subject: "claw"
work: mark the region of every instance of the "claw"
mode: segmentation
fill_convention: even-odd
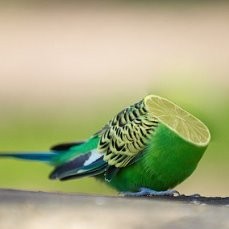
[[[122,194],[127,197],[133,196],[131,197],[151,196],[180,196],[180,193],[178,191],[174,190],[158,191],[152,190],[148,188],[140,188],[139,192],[123,192]]]

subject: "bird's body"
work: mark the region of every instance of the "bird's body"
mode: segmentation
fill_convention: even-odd
[[[52,147],[51,152],[47,153],[39,153],[19,154],[15,153],[7,154],[1,154],[1,156],[7,156],[31,160],[38,160],[47,162],[56,168],[50,175],[51,179],[67,180],[87,176],[93,176],[100,180],[104,181],[119,191],[126,192],[138,192],[142,187],[158,191],[163,191],[174,187],[188,177],[195,169],[206,147],[199,147],[185,141],[178,135],[177,135],[154,115],[152,113],[147,98],[123,110],[117,115],[97,133],[85,141],[81,142],[62,144]]]
[[[195,169],[199,161],[202,156],[202,152],[198,152],[190,153],[189,149],[186,151],[180,151],[180,143],[182,146],[182,141],[179,139],[174,139],[173,135],[167,132],[167,130],[161,123],[158,127],[157,132],[150,140],[149,144],[145,150],[144,149],[143,155],[140,160],[135,163],[131,165],[121,169],[116,175],[109,183],[118,190],[124,192],[130,191],[134,192],[138,191],[142,187],[146,187],[153,190],[158,191],[162,191],[167,190],[173,188],[178,184],[185,180],[189,176],[190,176]],[[161,137],[165,138],[166,140],[170,139],[170,142],[165,143],[159,147],[155,142],[160,141]]]

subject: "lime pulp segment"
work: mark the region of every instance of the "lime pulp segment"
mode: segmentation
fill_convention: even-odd
[[[150,113],[158,119],[162,123],[175,132],[181,137],[187,141],[193,144],[201,146],[205,146],[209,144],[210,138],[210,134],[209,130],[206,125],[197,118],[192,115],[174,103],[166,99],[159,96],[154,95],[150,95],[145,97],[144,101],[146,106]]]

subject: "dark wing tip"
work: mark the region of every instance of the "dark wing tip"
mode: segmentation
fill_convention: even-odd
[[[80,145],[84,143],[84,141],[79,141],[79,142],[63,143],[55,145],[50,148],[50,150],[55,151],[63,151],[67,150],[72,147],[75,146]]]
[[[105,180],[109,182],[111,181],[113,177],[117,174],[120,169],[121,168],[118,168],[114,166],[108,166],[106,169],[106,171],[104,175],[105,175]]]
[[[52,179],[60,179],[66,176],[73,171],[77,172],[77,170],[83,166],[85,161],[90,157],[91,153],[90,151],[89,153],[82,155],[66,163],[55,168],[53,172],[50,174],[49,178]]]

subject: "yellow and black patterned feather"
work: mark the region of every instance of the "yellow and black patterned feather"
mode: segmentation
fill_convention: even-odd
[[[99,152],[103,153],[104,155],[103,159],[111,166],[118,168],[124,167],[130,163],[137,155],[143,151],[147,144],[149,139],[157,126],[159,121],[149,113],[145,104],[143,100],[123,110],[110,121],[98,134],[100,135],[100,139],[98,147]]]

